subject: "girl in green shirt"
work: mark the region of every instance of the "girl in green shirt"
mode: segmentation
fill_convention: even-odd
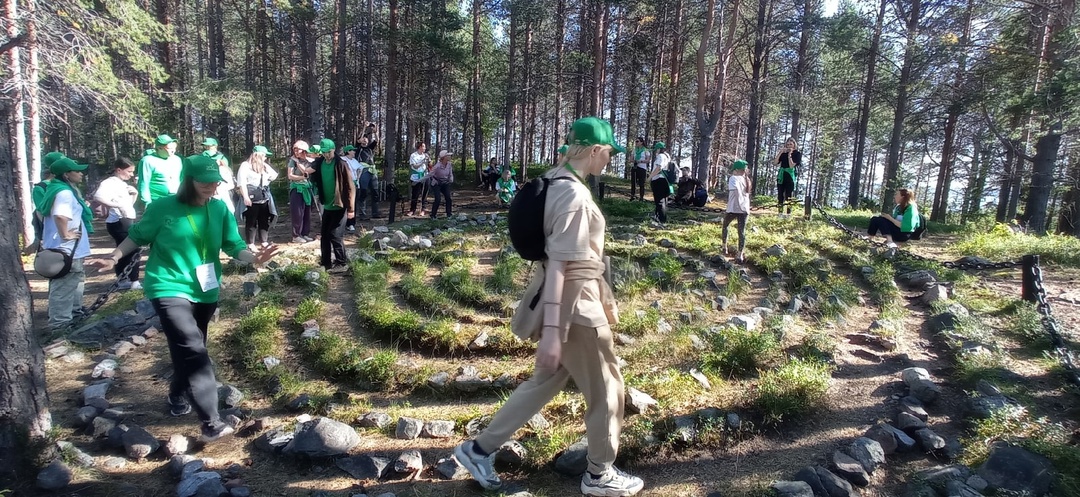
[[[885,213],[871,218],[868,230],[869,236],[875,236],[879,233],[885,237],[889,248],[896,248],[896,242],[903,242],[908,240],[912,234],[921,224],[919,211],[915,201],[915,195],[913,191],[902,187],[896,193],[894,197],[895,206],[891,214]]]

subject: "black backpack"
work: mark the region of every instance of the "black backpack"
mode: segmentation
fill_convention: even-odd
[[[574,180],[574,178],[564,176],[552,178],[542,177],[535,178],[524,185],[517,193],[511,202],[508,213],[508,229],[512,245],[521,257],[528,261],[540,261],[546,259],[545,246],[544,219],[546,196],[550,182],[561,180]]]
[[[919,218],[919,225],[912,233],[909,237],[909,239],[914,240],[919,240],[923,237],[928,225],[928,221],[926,217],[920,213]]]

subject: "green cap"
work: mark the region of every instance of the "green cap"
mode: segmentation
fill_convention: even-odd
[[[200,154],[187,157],[184,161],[183,175],[201,183],[213,183],[225,181],[220,172],[219,166],[216,160],[210,157]]]
[[[322,153],[321,146],[317,144],[309,147],[307,151],[309,153],[316,154],[320,154]]]
[[[569,145],[562,145],[558,150],[558,154],[565,154],[567,151],[569,147]]]
[[[343,154],[351,151],[356,150],[356,147],[352,145],[347,145],[340,150]]]
[[[208,137],[204,139],[204,141],[200,144],[203,146],[217,146],[219,145],[216,139]]]
[[[653,149],[666,149],[666,145],[663,141],[658,141],[654,143]]]
[[[170,136],[166,134],[161,134],[156,137],[155,142],[156,146],[163,146],[167,145],[176,141]]]
[[[144,156],[154,155],[155,153],[155,149],[146,149],[144,152]]]
[[[87,169],[88,165],[86,164],[77,164],[74,160],[67,157],[62,157],[54,161],[49,168],[54,175],[61,175],[67,172],[74,171],[83,171]]]
[[[732,166],[732,170],[745,170],[747,167],[747,163],[745,160],[739,159],[735,160]]]
[[[267,156],[272,156],[273,154],[272,153],[268,151],[267,147],[266,147],[262,145],[256,145],[253,149],[254,154],[255,153],[261,153]]]
[[[626,149],[615,142],[612,125],[608,121],[595,117],[586,117],[577,120],[573,124],[569,136],[569,140],[571,144],[590,146],[593,145],[609,145],[616,151],[622,153]]]
[[[325,153],[327,153],[331,150],[336,149],[335,143],[330,139],[324,138],[319,142],[319,146],[321,150]]]
[[[65,155],[58,151],[54,151],[48,153],[43,156],[42,160],[43,166],[47,169],[51,168],[52,164],[57,161],[65,157]]]

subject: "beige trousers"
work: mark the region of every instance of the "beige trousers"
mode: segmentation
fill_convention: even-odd
[[[600,475],[612,466],[617,454],[624,410],[624,387],[614,351],[613,336],[609,326],[593,327],[571,324],[567,340],[562,346],[561,365],[555,372],[535,372],[531,378],[519,386],[493,418],[489,426],[477,437],[476,442],[484,452],[493,453],[565,387],[568,379],[572,378],[586,400],[585,420],[588,444],[588,472]]]

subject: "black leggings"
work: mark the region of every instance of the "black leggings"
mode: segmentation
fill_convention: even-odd
[[[737,229],[739,240],[739,251],[742,252],[745,247],[745,234],[746,222],[748,217],[748,213],[726,213],[723,221],[722,236],[722,243],[726,246],[728,238],[728,228],[730,223],[737,220]]]
[[[646,178],[648,174],[648,170],[633,165],[631,171],[631,187],[630,198],[632,201],[635,197],[635,191],[637,191],[640,199],[644,200]]]
[[[794,194],[795,186],[794,182],[785,177],[785,181],[778,184],[778,208],[779,212],[784,213],[785,206],[789,215],[791,212],[791,205],[786,205],[788,201],[792,199]]]
[[[321,225],[321,236],[320,241],[321,257],[320,262],[323,267],[329,271],[335,265],[347,264],[347,257],[343,241],[343,237],[347,213],[346,209],[324,209]]]
[[[910,234],[903,232],[901,228],[892,223],[892,221],[881,216],[875,216],[870,219],[868,231],[869,236],[875,236],[880,233],[883,236],[891,236],[894,242],[903,242],[909,240]]]
[[[170,386],[169,395],[175,398],[190,392],[193,407],[205,428],[216,429],[221,423],[218,411],[218,389],[213,367],[206,348],[207,327],[217,308],[217,303],[195,303],[183,298],[161,298],[150,300],[161,322],[162,330],[166,337],[174,370]]]
[[[264,202],[260,203],[253,203],[247,207],[244,214],[246,231],[245,242],[250,245],[256,243],[256,240],[262,244],[268,243],[268,232],[270,225],[270,219],[271,215],[269,202]]]
[[[438,183],[433,185],[434,195],[434,200],[432,210],[430,214],[433,219],[437,216],[437,213],[442,202],[445,198],[445,213],[447,217],[452,216],[452,202],[451,183]]]
[[[667,221],[667,197],[670,196],[670,188],[669,183],[666,178],[661,178],[651,181],[650,185],[654,199],[655,208],[654,213],[659,222],[663,223]]]
[[[134,221],[130,219],[122,218],[119,221],[106,224],[107,231],[113,238],[118,247],[128,236],[128,232],[130,227]],[[129,281],[134,282],[139,280],[141,263],[138,259],[135,259],[136,254],[133,252],[119,259],[114,269],[116,277],[119,277],[127,266],[131,263],[134,258],[135,262],[134,265],[128,277]]]
[[[411,194],[410,213],[416,213],[417,201],[420,200],[421,211],[426,210],[426,201],[428,186],[428,181],[425,180],[418,183],[413,183],[411,187]]]

